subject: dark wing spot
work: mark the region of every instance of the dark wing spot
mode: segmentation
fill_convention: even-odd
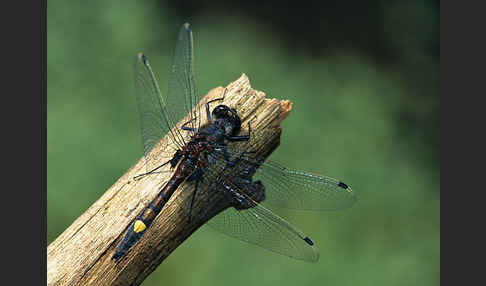
[[[142,54],[141,57],[144,64],[146,64],[147,59],[145,55]]]
[[[313,244],[314,246],[314,244],[310,238],[309,237],[305,237],[304,240],[305,242],[312,246]]]
[[[347,189],[348,187],[345,183],[341,182],[339,182],[338,186],[344,189]]]

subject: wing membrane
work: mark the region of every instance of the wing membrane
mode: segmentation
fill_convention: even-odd
[[[194,62],[193,39],[192,31],[189,24],[185,23],[180,29],[174,53],[169,82],[168,103],[176,118],[180,119],[190,112],[190,122],[189,126],[193,128],[198,128],[200,120],[200,113],[198,108],[194,113],[192,109],[198,101],[194,73]]]
[[[215,152],[210,160],[214,162],[204,174],[204,181],[215,182],[209,187],[211,192],[224,192],[228,199],[232,200],[237,197],[251,207],[239,210],[232,207],[227,209],[210,220],[208,224],[217,230],[240,240],[258,245],[268,250],[297,259],[311,262],[315,262],[319,259],[318,249],[304,233],[283,219],[253,200],[247,192],[248,189],[244,189],[245,179],[239,181],[235,179],[246,171],[250,170],[247,176],[251,177],[252,170],[256,166],[246,165],[241,161],[234,165],[229,165],[223,153],[219,153]]]
[[[138,110],[140,120],[142,140],[144,145],[144,153],[146,160],[147,171],[156,165],[160,158],[153,158],[148,155],[153,147],[159,142],[162,137],[169,133],[169,138],[176,146],[181,147],[181,137],[177,129],[173,128],[175,126],[173,118],[168,110],[167,101],[162,95],[156,79],[148,60],[143,54],[139,53],[136,57],[135,62],[135,87]],[[169,151],[176,151],[174,150],[166,150]]]
[[[283,167],[276,163],[271,161],[266,161],[258,169],[254,177],[255,181],[260,179],[264,183],[267,195],[266,202],[272,205],[291,209],[310,210],[334,210],[347,208],[353,205],[356,200],[356,195],[349,186],[335,179],[300,171],[290,169]]]
[[[317,247],[309,244],[309,238],[302,232],[283,219],[262,206],[257,204],[252,208],[237,211],[235,208],[229,208],[211,219],[208,223],[213,228],[230,236],[246,242],[252,243],[274,252],[288,256],[296,259],[314,262],[318,261],[319,255]]]
[[[142,138],[144,146],[144,153],[146,160],[146,168],[148,172],[171,158],[177,148],[180,149],[186,144],[186,138],[190,135],[185,132],[184,136],[176,125],[187,113],[191,114],[190,126],[195,130],[199,127],[200,119],[200,110],[192,111],[198,100],[197,96],[194,76],[193,59],[193,38],[189,23],[185,23],[181,28],[178,35],[176,47],[174,52],[170,75],[168,96],[164,97],[161,92],[150,64],[147,58],[142,54],[137,55],[135,63],[135,87],[140,120],[141,124]],[[168,133],[170,140],[176,147],[170,150],[166,150],[168,145],[159,147],[163,152],[149,155],[153,147]]]
[[[346,184],[338,180],[328,177],[307,172],[295,170],[284,167],[277,163],[241,150],[230,149],[227,152],[231,158],[230,160],[239,161],[234,167],[237,172],[244,172],[244,167],[238,167],[241,163],[241,166],[257,166],[258,168],[253,176],[253,180],[261,180],[265,188],[266,197],[264,203],[277,207],[300,210],[336,210],[350,207],[356,202],[357,198],[355,192]]]

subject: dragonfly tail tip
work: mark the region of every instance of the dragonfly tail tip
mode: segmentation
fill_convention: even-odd
[[[308,237],[305,237],[304,240],[307,244],[312,245],[310,246],[314,245],[313,241]]]
[[[339,182],[338,186],[344,189],[348,189],[348,186],[344,183],[343,182]]]

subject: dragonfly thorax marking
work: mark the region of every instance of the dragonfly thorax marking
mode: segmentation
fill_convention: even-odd
[[[182,165],[187,164],[195,168],[204,168],[207,162],[207,155],[215,149],[215,146],[227,146],[227,139],[237,134],[241,129],[241,120],[236,111],[236,110],[224,105],[218,105],[214,109],[209,123],[201,127],[198,132],[193,135],[188,143],[175,153],[171,162],[172,167],[174,167],[180,162],[179,166]]]

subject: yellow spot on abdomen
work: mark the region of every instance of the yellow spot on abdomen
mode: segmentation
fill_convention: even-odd
[[[138,233],[144,231],[146,229],[146,225],[140,220],[136,220],[134,224],[133,231],[134,229],[134,232]]]

